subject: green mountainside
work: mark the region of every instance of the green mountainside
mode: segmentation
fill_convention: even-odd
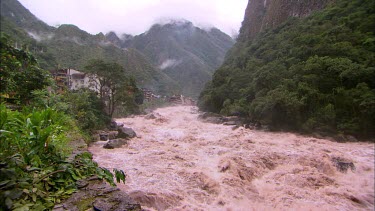
[[[1,32],[8,34],[18,47],[25,45],[36,57],[41,67],[50,70],[58,68],[70,68],[82,70],[89,60],[98,58],[110,61],[117,62],[125,67],[127,73],[135,77],[140,86],[151,89],[160,94],[170,94],[179,92],[180,88],[177,83],[150,63],[150,62],[144,55],[136,50],[131,48],[124,50],[114,45],[101,33],[96,35],[92,35],[84,31],[73,25],[64,24],[57,28],[51,27],[38,19],[25,8],[17,1],[12,0],[1,1]]]
[[[291,18],[277,26],[264,31],[251,38],[245,35],[240,35],[241,38],[230,51],[225,62],[213,75],[213,80],[209,83],[201,94],[199,101],[199,105],[201,109],[230,115],[239,114],[247,117],[251,120],[269,126],[274,129],[298,130],[305,132],[319,132],[323,134],[335,134],[339,133],[348,134],[364,137],[375,137],[375,38],[374,34],[375,24],[375,11],[374,0],[337,0],[322,10],[314,13],[304,18]],[[245,15],[244,24],[251,22]],[[250,27],[242,25],[242,29]],[[241,30],[242,34],[247,30]]]
[[[234,42],[232,38],[215,28],[208,30],[203,30],[194,26],[191,22],[185,21],[171,21],[170,23],[164,24],[155,24],[146,32],[126,41],[123,46],[137,49],[148,57],[154,65],[158,67],[166,74],[179,83],[182,89],[182,93],[186,95],[197,97],[207,81],[209,81],[214,70],[220,66],[224,59],[226,52],[233,46]]]
[[[56,28],[49,26],[36,17],[16,0],[1,0],[1,31],[9,35],[18,47],[22,45],[27,45],[29,49],[36,57],[41,67],[46,69],[69,68],[80,69],[87,64],[88,60],[98,58],[117,62],[126,67],[128,73],[134,76],[141,86],[149,88],[161,94],[183,94],[197,98],[205,83],[210,80],[214,70],[222,64],[226,53],[234,44],[234,40],[226,34],[215,28],[208,30],[203,30],[186,21],[173,21],[163,25],[157,24],[141,35],[135,36],[124,34],[119,37],[114,32],[110,32],[105,35],[101,33],[93,36],[73,25],[63,24]]]
[[[40,20],[27,9],[19,2],[15,0],[1,0],[1,8],[0,6],[1,12],[1,16],[6,17],[12,22],[16,25],[22,28],[26,31],[31,31],[35,33],[47,33],[54,30],[54,27],[52,27]]]

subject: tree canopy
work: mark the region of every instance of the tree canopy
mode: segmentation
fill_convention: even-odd
[[[0,40],[0,86],[1,88],[0,93],[2,98],[15,100],[22,104],[27,104],[32,97],[32,93],[33,91],[42,89],[51,84],[49,73],[39,67],[36,60],[33,55],[29,53],[23,49],[18,49],[13,47],[7,36],[1,33]]]
[[[91,60],[85,67],[86,71],[90,74],[90,79],[94,86],[99,92],[100,99],[105,103],[107,109],[107,113],[112,117],[117,107],[122,106],[128,105],[129,109],[134,109],[135,103],[135,98],[140,92],[135,83],[135,80],[127,76],[123,67],[119,64],[115,62],[104,62],[106,61],[95,59],[97,60]]]
[[[253,121],[268,125],[275,129],[298,130],[308,132],[319,131],[325,133],[343,133],[372,138],[375,134],[375,38],[373,30],[375,26],[375,11],[372,0],[339,0],[331,6],[306,18],[301,19],[292,18],[275,29],[266,31],[254,39],[238,42],[229,54],[223,66],[216,71],[212,80],[201,94],[199,102],[199,107],[204,110],[219,112],[227,115],[240,113]]]

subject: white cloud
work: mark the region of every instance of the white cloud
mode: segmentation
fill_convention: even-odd
[[[145,31],[155,22],[163,18],[169,19],[174,18],[185,19],[191,21],[196,25],[201,26],[214,26],[229,34],[233,33],[233,31],[238,31],[244,16],[245,10],[248,0],[149,0],[85,0],[20,0],[21,3],[40,19],[51,25],[62,24],[73,24],[92,34],[96,34],[100,32],[106,33],[111,30],[115,31],[119,33],[139,34]]]
[[[29,31],[27,31],[28,35],[32,37],[34,39],[39,42],[40,41],[44,40],[48,40],[54,37],[54,34],[52,33],[45,33],[39,34],[35,32]]]
[[[162,70],[165,69],[169,67],[172,67],[177,65],[182,61],[178,61],[174,59],[168,59],[164,61],[163,61],[161,65],[158,67]]]

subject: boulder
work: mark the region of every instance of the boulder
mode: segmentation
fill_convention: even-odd
[[[238,125],[239,123],[240,122],[232,121],[227,121],[229,122],[224,122],[223,125]]]
[[[335,141],[340,142],[338,143],[343,143],[347,141],[345,136],[343,134],[339,134],[333,137]]]
[[[88,183],[84,182],[85,186],[84,188],[81,188],[73,194],[61,204],[56,204],[53,211],[65,211],[69,210],[73,211],[77,210],[85,210],[108,211],[106,210],[117,211],[129,210],[136,211],[141,211],[142,209],[139,203],[135,202],[128,194],[118,189],[111,186],[107,183],[99,179],[86,179]]]
[[[103,148],[110,149],[119,148],[126,144],[127,144],[127,143],[126,139],[112,139],[114,140],[109,140],[103,147]]]
[[[109,138],[108,133],[100,133],[99,136],[100,141],[107,141]]]
[[[209,112],[205,112],[205,113],[199,115],[198,118],[203,119],[207,119],[209,117],[214,117],[221,118],[222,116],[218,114]]]
[[[155,119],[158,118],[154,115],[156,114],[151,113],[147,115],[143,118],[148,119]]]
[[[352,142],[358,142],[358,141],[354,136],[348,135],[345,137],[347,141]]]
[[[112,140],[110,139],[116,139],[118,134],[118,131],[109,131],[108,134],[108,139]]]
[[[345,173],[347,172],[349,168],[353,171],[355,171],[355,167],[354,163],[346,159],[345,159],[338,157],[333,157],[331,160],[336,168],[337,168],[338,171]]]
[[[87,180],[83,179],[76,181],[77,188],[81,189],[82,188],[86,187],[90,184],[89,183]]]
[[[120,127],[118,130],[118,134],[117,137],[120,138],[132,138],[136,137],[136,135],[135,131],[131,128],[124,127]]]
[[[204,119],[203,118],[203,122],[211,123],[216,124],[222,124],[223,122],[223,121],[222,117],[208,117]]]
[[[118,128],[123,126],[123,124],[119,123],[121,124],[118,123],[114,120],[112,120],[109,126],[110,129],[113,130],[118,130]]]

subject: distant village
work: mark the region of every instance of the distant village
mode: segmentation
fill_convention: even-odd
[[[57,87],[57,93],[63,93],[67,90],[77,90],[83,88],[87,88],[95,92],[99,92],[99,88],[97,85],[97,81],[98,79],[89,74],[69,68],[67,69],[62,69],[54,70],[50,71],[56,83]],[[196,105],[196,101],[189,97],[186,97],[182,95],[162,96],[155,94],[152,90],[145,88],[141,88],[144,98],[144,102],[150,102],[154,100],[161,99],[171,103],[175,105]]]

